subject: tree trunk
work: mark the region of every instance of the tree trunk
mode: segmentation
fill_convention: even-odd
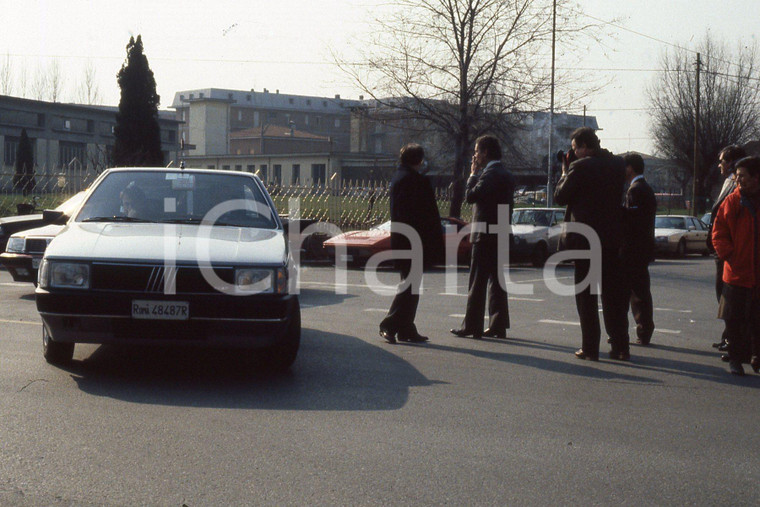
[[[449,215],[457,218],[461,218],[461,208],[464,201],[465,177],[464,173],[464,168],[468,166],[467,162],[468,156],[468,136],[460,134],[459,138],[456,140],[455,153],[455,162],[454,162],[452,187],[450,208]]]

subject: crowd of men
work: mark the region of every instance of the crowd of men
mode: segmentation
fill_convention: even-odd
[[[628,314],[631,310],[636,324],[636,344],[649,346],[655,328],[648,266],[654,259],[654,227],[657,205],[654,192],[644,177],[644,161],[640,155],[616,156],[602,147],[594,130],[584,126],[571,133],[571,149],[563,158],[562,173],[553,196],[556,204],[567,207],[559,249],[576,251],[574,262],[575,299],[581,327],[582,345],[574,354],[580,360],[599,361],[601,333],[597,294],[601,293],[603,321],[610,346],[609,359],[630,361]],[[744,375],[742,363],[750,363],[755,372],[760,371],[760,254],[758,247],[760,229],[760,157],[746,157],[742,149],[731,145],[720,153],[720,165],[725,182],[712,210],[708,243],[716,256],[716,292],[719,302],[719,316],[727,325],[721,341],[714,345],[724,352],[732,374]],[[505,338],[510,324],[504,267],[508,261],[499,242],[499,213],[513,208],[515,179],[502,164],[501,145],[495,136],[482,136],[476,140],[464,199],[474,207],[470,234],[471,256],[466,312],[461,327],[450,330],[454,336],[478,339],[484,337]],[[420,343],[429,340],[418,332],[414,323],[423,268],[442,260],[443,247],[438,211],[430,182],[419,172],[424,160],[424,149],[415,143],[401,149],[399,167],[390,185],[391,248],[400,252],[421,251],[422,261],[417,270],[411,256],[396,259],[402,281],[388,313],[380,324],[380,335],[392,344],[397,340]],[[487,310],[488,327],[484,329],[484,315]],[[420,245],[409,239],[414,236],[421,240]]]

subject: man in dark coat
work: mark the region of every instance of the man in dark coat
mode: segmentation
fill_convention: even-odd
[[[511,214],[514,203],[514,178],[501,163],[502,154],[500,144],[495,136],[482,136],[476,140],[471,169],[471,174],[467,182],[465,195],[466,201],[473,204],[473,229],[471,233],[471,260],[468,296],[465,316],[461,328],[450,330],[454,335],[462,337],[471,336],[478,339],[483,336],[499,338],[506,338],[506,331],[510,326],[506,282],[503,276],[504,265],[499,262],[498,254],[499,248],[508,249],[509,238],[503,238],[500,245],[498,235],[494,229],[499,220],[499,206],[503,205],[506,220],[511,224]],[[487,294],[488,297],[489,327],[483,331],[483,321]]]
[[[406,257],[396,259],[395,263],[401,274],[401,282],[387,315],[380,324],[380,335],[390,343],[395,343],[397,338],[401,341],[421,343],[429,339],[419,334],[414,323],[419,299],[419,292],[422,280],[421,269],[413,270],[413,263],[426,267],[441,261],[444,253],[442,227],[433,189],[428,179],[418,172],[424,162],[424,150],[419,144],[407,144],[400,150],[400,164],[391,181],[390,189],[391,241],[392,251],[406,252]],[[415,235],[421,240],[422,252],[414,248],[409,235]]]
[[[601,244],[601,281],[602,303],[605,326],[612,347],[609,358],[620,360],[630,360],[627,317],[629,293],[626,289],[621,265],[620,250],[622,244],[623,222],[623,200],[625,172],[623,159],[601,148],[594,130],[588,127],[580,127],[571,134],[572,152],[577,159],[571,163],[563,165],[563,172],[556,188],[554,197],[557,204],[567,206],[566,221],[585,224],[595,232]],[[591,280],[591,284],[584,289],[576,292],[576,303],[582,331],[582,348],[575,352],[576,358],[597,361],[599,357],[600,327],[597,295],[591,291],[591,285],[597,285],[598,280]],[[589,240],[582,234],[572,232],[562,234],[560,241],[564,248],[576,250],[590,250]],[[591,258],[579,258],[574,261],[576,286],[584,282],[591,271]],[[592,258],[596,252],[590,252]]]
[[[656,198],[653,190],[644,178],[644,160],[639,154],[629,154],[624,159],[627,179],[630,185],[626,194],[625,209],[626,234],[624,239],[623,262],[631,291],[630,296],[630,305],[636,325],[637,343],[641,345],[649,345],[655,326],[653,320],[653,307],[648,266],[654,259],[654,227],[657,208]]]

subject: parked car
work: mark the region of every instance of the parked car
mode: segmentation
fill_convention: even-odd
[[[4,217],[0,218],[0,252],[5,251],[7,242],[12,234],[22,231],[43,226],[45,224],[42,213],[32,213],[21,215]],[[75,199],[76,195],[60,204],[56,209],[65,213],[70,214],[72,209],[80,202]],[[31,204],[28,207],[33,208]]]
[[[6,251],[0,254],[0,262],[9,272],[16,282],[31,282],[36,285],[37,281],[38,267],[47,246],[53,238],[63,229],[63,225],[50,224],[44,226],[13,233],[8,240],[6,247]],[[55,209],[70,214],[84,200],[85,192],[79,192]]]
[[[700,219],[704,224],[709,226],[711,219],[711,212],[708,212],[704,214]]]
[[[706,244],[707,232],[707,225],[695,217],[682,215],[663,215],[655,217],[655,252],[662,254],[673,254],[682,257],[689,253],[700,253],[707,256],[709,252]]]
[[[564,221],[565,208],[521,208],[513,211],[512,218],[512,231],[514,238],[510,255],[512,260],[529,259],[533,265],[538,267],[543,266],[550,254],[557,251],[561,230],[561,226]]]
[[[380,252],[391,250],[390,235],[391,222],[387,221],[368,230],[356,230],[343,233],[324,241],[323,246],[327,251],[328,256],[335,261],[343,261],[350,264],[359,264],[364,263],[373,255]],[[444,234],[444,239],[447,243],[455,240],[456,233],[468,223],[455,217],[441,217],[441,224]],[[465,235],[457,248],[458,262],[468,262],[470,251],[469,235]],[[345,246],[345,255],[340,252],[339,246]],[[336,254],[344,256],[336,259]]]
[[[43,354],[48,363],[70,362],[76,343],[105,343],[226,346],[259,349],[267,367],[280,370],[289,367],[296,358],[300,342],[301,321],[298,296],[290,292],[289,275],[291,264],[283,227],[273,203],[261,181],[253,174],[231,171],[154,168],[108,169],[97,178],[82,204],[70,218],[60,211],[43,213],[50,223],[65,221],[66,225],[48,246],[40,265],[36,301],[43,323]]]

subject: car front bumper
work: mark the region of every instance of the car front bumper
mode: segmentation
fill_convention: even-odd
[[[37,282],[37,277],[38,267],[40,262],[41,256],[34,256],[27,254],[20,254],[4,252],[0,256],[0,262],[9,272],[15,281],[20,282]]]
[[[137,293],[117,293],[62,291],[52,292],[38,288],[36,292],[37,308],[45,325],[53,340],[59,342],[104,344],[108,343],[178,345],[194,345],[255,348],[268,347],[286,342],[287,329],[300,310],[297,295],[271,296],[180,295],[172,296]],[[147,300],[171,302],[185,302],[189,304],[189,316],[187,320],[139,319],[132,318],[132,305],[135,300]]]

